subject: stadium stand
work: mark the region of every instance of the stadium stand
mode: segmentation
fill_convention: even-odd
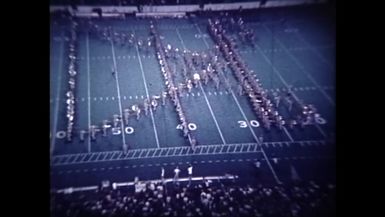
[[[278,216],[283,217],[320,216],[335,216],[335,197],[336,189],[334,185],[330,184],[321,185],[311,182],[284,184],[286,185],[266,186],[259,185],[255,186],[241,186],[236,183],[228,183],[226,184],[217,182],[210,184],[207,182],[201,182],[194,186],[189,188],[178,185],[166,186],[159,183],[147,183],[145,189],[139,192],[134,192],[132,188],[121,189],[101,188],[95,191],[87,192],[75,192],[71,194],[65,194],[53,193],[51,199],[51,210],[52,216],[58,217],[65,216],[102,216],[119,217],[124,216],[130,217],[153,216],[170,216],[179,217],[206,216],[217,217],[222,216],[245,217],[249,216],[268,217]]]

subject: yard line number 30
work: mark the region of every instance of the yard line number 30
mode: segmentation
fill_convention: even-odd
[[[315,120],[316,123],[319,124],[326,124],[326,120],[324,118],[320,117],[316,117]],[[248,127],[247,122],[243,120],[242,120],[238,121],[238,123],[240,128],[244,128]],[[250,120],[250,125],[255,128],[260,126],[260,123],[256,120]],[[311,123],[306,122],[305,125],[309,125]]]

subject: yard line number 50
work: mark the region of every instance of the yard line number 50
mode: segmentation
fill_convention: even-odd
[[[120,135],[122,132],[120,127],[114,127],[116,128],[111,128],[111,131],[112,135]],[[66,136],[66,132],[64,131],[58,131],[56,134],[56,138],[59,139],[64,139]],[[134,129],[135,128],[127,126],[129,127],[125,127],[124,130],[125,134],[132,134],[134,133]],[[52,135],[51,134],[50,132],[50,139]],[[100,132],[100,130],[97,131]]]

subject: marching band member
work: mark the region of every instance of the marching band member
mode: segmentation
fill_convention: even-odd
[[[102,123],[102,129],[104,138],[106,135],[107,137],[107,129],[111,127],[111,125],[109,125],[109,121],[107,120],[103,120]]]
[[[133,104],[135,105],[132,105],[131,109],[136,116],[136,119],[139,120],[140,116],[141,110],[137,104]]]
[[[143,103],[144,107],[145,114],[147,117],[148,113],[150,106],[150,101],[147,97],[144,101],[144,105]]]
[[[129,118],[130,114],[130,110],[127,108],[125,108],[123,112],[124,119],[125,123],[125,125],[128,125]]]

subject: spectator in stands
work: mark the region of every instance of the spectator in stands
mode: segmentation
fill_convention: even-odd
[[[229,185],[219,184],[219,186],[214,186],[206,187],[199,185],[192,188],[180,188],[176,186],[169,189],[168,193],[162,188],[160,183],[154,183],[146,186],[145,191],[134,194],[130,193],[128,189],[121,188],[117,189],[105,188],[102,190],[87,192],[69,192],[65,194],[54,193],[51,198],[51,213],[53,217],[60,216],[109,216],[113,217],[128,216],[226,216],[238,217],[255,216],[285,216],[289,217],[300,216],[314,216],[314,212],[321,216],[332,216],[335,209],[335,185],[320,185],[311,181],[307,183],[289,183],[289,184],[271,187],[259,185],[254,187],[250,186]]]

